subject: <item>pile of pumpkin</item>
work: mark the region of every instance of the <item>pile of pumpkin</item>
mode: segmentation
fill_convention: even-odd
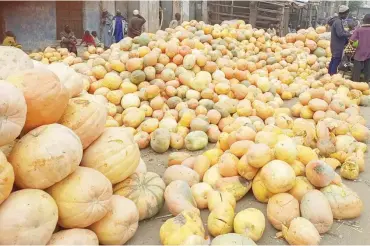
[[[62,63],[35,68],[30,58],[21,50],[11,47],[0,47],[0,62],[3,66],[0,73],[0,244],[17,245],[21,244],[54,245],[74,245],[123,244],[133,236],[138,226],[138,221],[156,212],[157,205],[151,208],[149,202],[146,210],[138,210],[137,204],[141,204],[142,198],[149,199],[150,195],[149,189],[165,189],[165,184],[157,174],[146,172],[146,165],[140,158],[140,152],[130,130],[122,127],[106,128],[107,108],[98,96],[83,94],[83,84],[81,76]],[[129,193],[138,194],[137,200],[131,200],[118,194],[115,190],[118,185],[120,190],[126,189]],[[153,196],[154,201],[163,201],[163,196],[157,198]],[[132,179],[130,183],[124,183],[128,177]]]
[[[71,67],[85,76],[85,89],[91,94],[104,96],[107,100],[109,115],[106,126],[123,126],[132,128],[140,148],[145,148],[150,145],[156,152],[162,153],[170,148],[179,149],[198,150],[204,148],[208,143],[217,141],[220,131],[217,125],[220,120],[230,115],[248,117],[257,116],[264,120],[272,115],[274,110],[282,105],[283,101],[295,97],[312,86],[318,85],[315,77],[326,73],[326,65],[330,56],[329,41],[320,39],[314,28],[281,38],[271,37],[262,30],[253,30],[251,26],[239,21],[234,24],[212,26],[193,21],[184,23],[175,29],[169,29],[152,34],[145,33],[135,39],[127,38],[103,52],[101,48],[89,47],[83,56],[86,62],[72,65]],[[263,103],[252,104],[255,99]]]
[[[44,64],[48,64],[65,61],[66,62],[70,65],[82,62],[82,59],[78,57],[73,53],[70,53],[67,48],[56,48],[48,47],[42,52],[33,52],[29,54],[29,57],[34,60],[38,61]]]
[[[255,30],[241,21],[212,26],[192,21],[176,28],[151,34],[145,33],[134,39],[126,38],[105,52],[90,46],[84,56],[85,62],[66,57],[63,62],[48,65],[31,62],[28,56],[13,48],[0,48],[0,78],[7,81],[0,83],[6,96],[0,96],[2,119],[10,130],[0,131],[0,146],[5,156],[0,159],[0,164],[5,167],[0,174],[7,181],[1,190],[2,198],[0,209],[0,243],[13,244],[31,243],[44,244],[72,244],[123,244],[136,233],[139,220],[148,219],[158,213],[164,203],[175,217],[164,223],[160,230],[162,244],[207,244],[205,230],[199,215],[199,209],[207,208],[211,211],[207,225],[209,233],[214,237],[212,244],[228,244],[232,241],[251,245],[260,239],[264,231],[265,219],[260,210],[249,208],[235,215],[235,205],[251,188],[258,201],[267,203],[267,218],[283,235],[290,244],[317,244],[320,240],[319,234],[329,231],[334,219],[356,218],[362,211],[362,202],[355,192],[341,183],[341,177],[333,170],[341,165],[340,175],[347,179],[356,179],[364,167],[364,154],[369,133],[358,106],[370,92],[367,85],[349,81],[337,76],[324,75],[330,54],[327,41],[318,40],[317,32],[311,30],[281,38],[271,37],[262,30]],[[214,148],[194,157],[182,152],[170,153],[169,166],[161,179],[158,174],[147,172],[138,148],[150,147],[161,154],[170,148],[177,149],[199,150],[205,148],[209,142],[217,143]],[[283,100],[299,97],[299,103],[290,109],[283,107]],[[30,201],[33,209],[13,208]],[[50,214],[41,216],[38,211],[46,207]],[[21,219],[11,223],[14,214],[22,214]],[[35,221],[39,231],[33,230],[34,226],[24,221]],[[53,234],[56,223],[64,229]],[[323,212],[317,213],[316,206],[323,207]]]

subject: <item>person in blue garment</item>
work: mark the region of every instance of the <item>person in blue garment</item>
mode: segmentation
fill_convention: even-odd
[[[115,42],[117,43],[124,38],[125,28],[127,22],[124,16],[122,16],[121,12],[118,10],[117,9],[116,15],[113,19],[113,37]]]
[[[113,40],[112,41],[113,31],[113,25],[112,21],[113,17],[105,8],[102,13],[101,21],[102,35],[102,41],[104,45],[105,50],[106,49],[110,48],[111,45]]]
[[[348,42],[348,38],[351,36],[350,32],[346,31],[344,28],[343,22],[347,17],[349,13],[349,9],[348,6],[342,5],[339,8],[338,16],[335,16],[328,21],[328,23],[331,27],[331,38],[330,49],[331,47],[332,58],[330,62],[328,71],[330,75],[336,74],[338,67],[341,62],[343,53],[345,46]]]

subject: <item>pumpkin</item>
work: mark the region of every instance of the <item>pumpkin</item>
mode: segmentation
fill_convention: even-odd
[[[78,167],[77,170],[58,183],[47,189],[47,191],[54,199],[58,207],[59,218],[58,223],[61,226],[65,228],[83,228],[89,226],[97,221],[101,220],[108,212],[111,204],[112,190],[112,186],[109,180],[101,173],[91,168],[83,167]]]
[[[150,145],[153,150],[158,153],[163,153],[167,151],[170,146],[170,132],[168,129],[164,128],[157,128],[152,134],[151,138]]]
[[[0,204],[9,196],[12,190],[14,182],[14,173],[12,165],[8,162],[6,157],[0,149],[0,181],[1,179],[0,188]]]
[[[351,219],[356,218],[362,214],[363,208],[363,203],[357,193],[352,190],[348,187],[344,185],[340,185],[330,184],[320,190],[325,196],[329,202],[334,219],[339,219],[337,220],[346,219]]]
[[[283,226],[282,230],[284,238],[285,238],[290,245],[318,245],[321,239],[320,235],[316,228],[315,227],[310,221],[306,219],[301,217],[294,218],[291,222],[289,227],[285,226]]]
[[[220,235],[216,237],[213,239],[211,244],[212,246],[221,245],[256,245],[253,240],[246,236],[235,233],[228,233],[226,234]]]
[[[101,244],[112,245],[122,245],[126,243],[135,234],[138,227],[139,213],[136,207],[134,202],[129,199],[122,196],[114,195],[111,198],[111,206],[107,214],[100,220],[96,222],[89,227],[91,230],[95,232]]]
[[[185,210],[187,210],[195,212],[199,214],[200,213],[196,206],[197,206],[196,202],[192,194],[190,187],[187,182],[186,182],[182,180],[175,180],[168,185],[165,190],[164,196],[166,205],[167,205],[169,212],[175,216],[179,214]]]
[[[163,245],[181,245],[191,236],[196,235],[205,238],[205,232],[202,221],[198,213],[193,211],[185,210],[179,214],[175,217],[168,220],[161,226],[160,231],[160,240]]]
[[[12,193],[5,202],[2,203],[0,207],[0,243],[4,245],[29,245],[33,244],[40,245],[45,245],[50,239],[53,233],[58,220],[58,208],[52,197],[42,190],[34,189],[24,189]]]
[[[78,95],[83,91],[83,83],[81,74],[78,73],[68,66],[62,63],[55,63],[48,65],[48,69],[55,73],[59,79],[60,81],[66,88],[69,93],[70,98],[76,97]]]
[[[323,193],[318,190],[314,189],[315,190],[308,191],[303,197],[301,201],[300,208],[302,216],[310,221],[315,226],[319,233],[325,233],[330,230],[333,223],[333,216],[330,205],[327,199]]]
[[[78,97],[70,99],[67,107],[65,111],[59,121],[59,123],[63,125],[68,127],[74,131],[80,139],[82,143],[84,150],[103,133],[106,120],[107,116],[107,111],[106,107],[102,104],[93,96],[90,97]]]
[[[300,213],[299,206],[299,202],[291,195],[287,193],[281,193],[272,196],[268,201],[267,210],[267,217],[271,224],[278,230],[282,230],[282,225],[289,226],[290,223],[294,218],[299,217]]]
[[[250,189],[253,183],[240,176],[232,176],[234,177],[219,178],[216,183],[216,189],[220,191],[225,191],[229,192],[234,195],[234,196],[236,200],[237,201],[244,197],[246,194]]]
[[[255,208],[247,208],[237,213],[234,219],[234,231],[239,234],[246,236],[250,238],[255,242],[259,240],[262,236],[265,229],[265,217],[261,211]]]
[[[166,184],[167,185],[171,183],[172,181],[177,180],[181,180],[186,181],[189,185],[190,187],[199,182],[200,179],[198,173],[193,170],[190,168],[184,165],[175,165],[168,167],[165,171],[163,175],[163,179]]]
[[[94,232],[88,229],[79,229],[78,228],[74,229],[62,230],[53,234],[50,240],[47,245],[99,245],[99,243],[98,238]]]
[[[207,227],[210,234],[215,237],[219,235],[229,233],[233,231],[233,223],[235,214],[233,208],[230,204],[226,203],[222,203],[218,205],[210,212],[210,213],[208,217]]]
[[[335,173],[332,167],[323,161],[321,160],[314,160],[307,164],[306,169],[306,176],[310,183],[316,187],[322,188],[328,185],[333,181],[335,177]]]
[[[112,127],[106,129],[100,137],[95,141],[85,150],[81,165],[84,166],[96,169],[103,174],[114,184],[121,182],[135,172],[135,170],[139,164],[140,158],[140,151],[132,136],[125,128],[116,127]]]
[[[262,167],[272,160],[273,156],[273,154],[269,146],[263,143],[259,143],[261,144],[255,144],[250,147],[246,155],[247,161],[247,163],[253,167],[257,168],[261,168]]]
[[[198,183],[193,185],[191,188],[192,194],[196,202],[197,206],[199,209],[203,209],[208,207],[208,195],[210,191],[213,191],[212,187],[207,183],[201,182],[203,183]]]
[[[15,145],[8,159],[13,165],[16,181],[16,185],[21,188],[31,188],[44,189],[49,187],[62,180],[77,169],[81,161],[83,152],[82,145],[77,135],[71,130],[63,125],[55,124],[51,124],[38,127],[24,135]]]
[[[261,170],[261,179],[264,184],[268,190],[273,193],[280,193],[285,192],[289,190],[294,186],[296,177],[293,169],[290,165],[283,161],[277,160],[273,160],[264,166]]]
[[[0,80],[2,80],[6,79],[9,75],[11,73],[15,71],[20,71],[28,69],[33,69],[34,65],[32,61],[28,55],[20,49],[14,47],[8,46],[0,46]]]
[[[10,143],[19,136],[26,121],[27,107],[25,99],[21,90],[10,84],[5,81],[0,80],[0,125],[2,126],[0,130],[0,147]]]
[[[227,203],[230,204],[235,210],[236,204],[236,200],[235,198],[230,192],[224,191],[221,192],[217,190],[210,190],[207,194],[208,205],[208,209],[211,211],[216,208],[219,204],[223,203]]]
[[[302,176],[298,176],[297,175],[295,184],[291,190],[289,190],[289,193],[293,196],[299,201],[301,201],[302,197],[309,191],[315,189],[314,187],[309,181],[306,177]]]
[[[200,150],[206,147],[208,143],[208,137],[206,133],[202,131],[192,131],[194,132],[190,132],[185,138],[185,148],[191,151]]]
[[[14,73],[7,78],[7,80],[17,87],[23,92],[27,105],[27,115],[25,125],[23,129],[25,133],[37,127],[42,125],[56,123],[62,116],[68,104],[69,96],[68,90],[65,87],[54,73],[45,69],[32,69]]]
[[[166,186],[164,182],[157,173],[150,172],[143,173],[135,173],[123,181],[115,185],[113,189],[114,194],[123,196],[131,200],[135,203],[137,208],[139,212],[139,220],[142,220],[151,218],[159,212],[163,205],[164,201],[164,191]]]

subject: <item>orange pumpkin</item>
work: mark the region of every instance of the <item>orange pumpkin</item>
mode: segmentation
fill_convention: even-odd
[[[81,141],[84,149],[85,149],[102,134],[105,128],[104,126],[106,122],[107,116],[107,108],[102,104],[93,96],[87,96],[85,97],[77,97],[69,100],[67,108],[59,121],[59,123],[70,128],[77,134]]]
[[[68,105],[69,95],[68,91],[53,72],[45,69],[37,68],[39,69],[30,69],[15,73],[9,76],[7,80],[23,91],[24,96],[27,104],[27,115],[25,125],[23,129],[25,133],[39,126],[58,122]]]

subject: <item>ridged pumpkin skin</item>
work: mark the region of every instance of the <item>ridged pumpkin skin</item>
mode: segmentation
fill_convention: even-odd
[[[76,170],[80,163],[82,158],[83,151],[81,143],[77,135],[71,130],[63,125],[55,124],[41,126],[29,132],[25,135],[15,144],[9,157],[9,162],[13,165],[16,181],[16,185],[21,188],[28,188],[45,189],[60,181]]]
[[[77,97],[69,100],[68,105],[64,113],[59,121],[59,123],[70,128],[78,135],[82,143],[84,150],[104,132],[107,115],[107,108],[102,104],[93,98],[91,97]]]
[[[11,142],[18,137],[21,132],[26,120],[27,108],[26,102],[22,92],[17,88],[13,85],[2,80],[0,80],[0,142],[0,146],[6,145]]]
[[[138,209],[139,213],[139,221],[147,219],[152,217],[158,213],[162,207],[164,203],[164,191],[166,186],[164,182],[157,173],[150,172],[144,173],[133,173],[130,177],[119,183],[115,185],[113,190],[115,195],[120,195],[125,197],[133,201]]]
[[[112,189],[111,184],[107,178],[99,172],[91,168],[83,167],[78,167],[76,171],[60,182],[47,189],[47,191],[54,199],[58,206],[59,216],[58,224],[65,228],[83,228],[89,226],[104,217],[107,213],[111,205]]]
[[[0,80],[2,79],[6,79],[10,73],[14,71],[18,71],[28,69],[30,69],[34,67],[34,65],[31,58],[24,52],[20,49],[14,47],[8,46],[0,46]]]
[[[125,244],[128,240],[134,236],[138,227],[139,215],[138,211],[135,205],[132,201],[127,198],[117,195],[113,195],[111,199],[111,205],[107,214],[100,220],[93,224],[89,228],[95,232],[98,237],[101,244],[110,245],[121,245]]]
[[[0,204],[9,196],[12,190],[14,182],[14,173],[12,165],[8,162],[6,157],[0,149]]]
[[[96,235],[93,231],[86,229],[79,229],[78,228],[74,229],[62,230],[53,234],[50,240],[47,245],[99,245],[99,243],[98,239]]]
[[[0,244],[5,245],[46,245],[53,233],[58,219],[58,208],[55,202],[49,194],[41,190],[33,189],[24,189],[12,193],[4,203],[0,207]]]
[[[119,127],[111,127],[104,130],[102,135],[85,150],[81,165],[84,166],[96,169],[103,174],[114,184],[121,182],[134,173],[140,161],[140,152],[136,143],[134,142],[133,137],[125,128]]]
[[[27,133],[29,131],[39,126],[58,122],[67,106],[69,98],[69,92],[54,73],[46,69],[37,68],[39,69],[32,69],[26,70],[12,74],[7,78],[7,80],[23,91],[24,96],[27,104],[27,116],[23,132]]]

